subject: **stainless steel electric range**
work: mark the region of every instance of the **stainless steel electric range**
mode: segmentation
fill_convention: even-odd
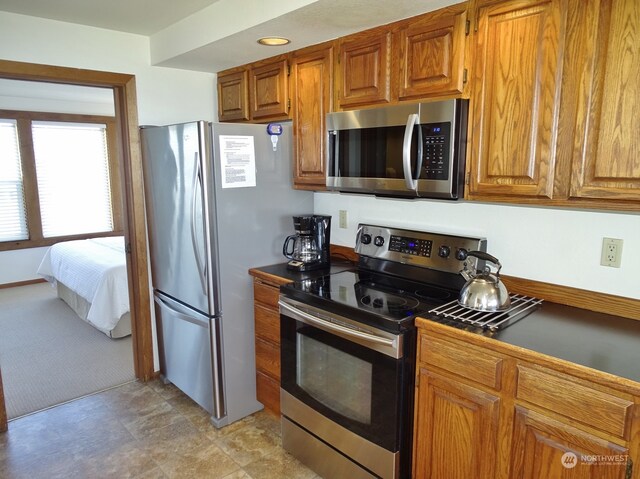
[[[449,303],[454,304],[465,281],[459,273],[465,261],[473,268],[483,267],[475,257],[466,257],[466,252],[472,250],[486,251],[486,241],[482,238],[446,235],[359,224],[355,248],[359,261],[354,269],[283,286],[280,295],[281,335],[281,399],[283,447],[324,478],[409,478],[411,474],[411,458],[416,336],[414,321],[415,316],[430,316],[429,311]]]

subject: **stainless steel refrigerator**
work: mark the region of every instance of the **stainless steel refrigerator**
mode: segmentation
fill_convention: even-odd
[[[161,374],[211,414],[214,425],[221,427],[263,408],[256,398],[252,283],[248,268],[284,261],[282,254],[282,242],[292,230],[292,215],[313,212],[312,192],[292,190],[292,130],[290,124],[271,125],[269,133],[265,125],[210,123],[203,121],[159,127],[141,127],[141,135],[147,221]]]

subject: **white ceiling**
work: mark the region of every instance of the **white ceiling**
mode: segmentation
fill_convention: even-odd
[[[149,36],[206,7],[219,0],[0,0],[0,10],[15,13],[72,23]]]
[[[0,0],[0,11],[4,11],[95,27],[149,36],[152,64],[170,67],[211,72],[250,62],[332,39],[369,28],[437,9],[457,2],[452,0],[280,0],[276,4],[264,0]],[[266,35],[279,35],[292,39],[291,44],[285,47],[264,47],[256,43],[257,38]]]

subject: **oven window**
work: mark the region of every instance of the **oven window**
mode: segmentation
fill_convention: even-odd
[[[371,425],[371,406],[373,371],[371,363],[302,334],[297,334],[298,363],[296,368],[297,376],[297,385],[315,399],[340,415],[363,424]]]
[[[413,367],[404,359],[395,359],[346,339],[281,314],[281,388],[321,415],[360,436],[390,451],[397,451],[402,437],[406,400],[413,391]]]

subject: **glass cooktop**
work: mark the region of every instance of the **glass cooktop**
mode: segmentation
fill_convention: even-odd
[[[352,318],[381,326],[393,330],[404,329],[412,325],[414,316],[457,298],[457,291],[439,286],[416,282],[393,276],[364,270],[344,271],[334,274],[290,284],[282,287],[281,291],[291,297],[340,314],[347,315]]]

